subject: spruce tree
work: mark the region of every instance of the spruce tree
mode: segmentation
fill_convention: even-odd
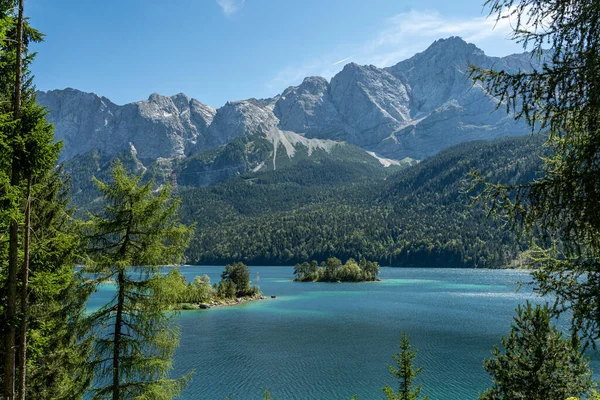
[[[6,303],[5,312],[8,325],[6,330],[5,339],[4,386],[4,397],[8,400],[14,400],[16,393],[16,382],[17,362],[16,358],[17,350],[16,335],[17,319],[17,283],[19,240],[19,213],[13,212],[9,221],[9,234],[8,263],[6,288]],[[18,128],[18,121],[20,117],[22,90],[22,61],[23,39],[23,9],[22,0],[19,3],[19,12],[16,20],[15,35],[10,35],[6,40],[14,45],[14,64],[10,63],[8,68],[12,68],[12,74],[8,74],[9,79],[14,76],[14,86],[8,86],[13,88],[11,95],[13,133],[10,137],[11,144],[14,150],[19,140],[24,139]],[[10,163],[10,188],[14,191],[20,182],[20,167],[17,152],[13,151]]]
[[[400,352],[393,356],[394,361],[396,361],[396,367],[388,365],[388,368],[394,377],[398,379],[398,390],[396,391],[388,385],[382,388],[388,400],[415,400],[422,399],[427,400],[429,396],[421,397],[422,386],[414,384],[415,379],[422,371],[422,367],[414,368],[414,362],[418,350],[414,350],[410,344],[410,340],[406,332],[402,332],[400,344]]]
[[[53,169],[32,181],[32,195],[36,200],[31,205],[31,229],[36,234],[31,237],[30,283],[29,281],[27,316],[27,363],[25,396],[29,399],[81,399],[91,382],[91,372],[87,365],[90,357],[91,340],[86,329],[85,312],[85,305],[89,292],[81,277],[74,273],[76,263],[80,257],[80,232],[67,207],[69,202],[67,179],[60,170]]]
[[[577,338],[565,338],[551,323],[551,313],[547,305],[534,307],[528,302],[524,308],[519,306],[508,336],[502,339],[502,351],[498,346],[494,347],[492,358],[485,360],[484,369],[491,375],[493,384],[486,392],[480,395],[479,400],[499,400],[522,399],[534,400],[565,399],[587,393],[592,388],[591,372],[588,361],[580,351]]]
[[[179,261],[189,241],[192,229],[177,223],[178,201],[172,201],[170,187],[164,186],[155,196],[152,181],[141,186],[141,176],[129,175],[118,160],[113,166],[111,183],[96,182],[106,202],[101,214],[91,216],[88,233],[90,265],[86,271],[94,273],[96,282],[114,281],[116,291],[112,300],[90,316],[96,335],[94,366],[97,372],[94,399],[170,399],[178,395],[189,376],[178,379],[169,379],[168,374],[172,366],[172,355],[178,342],[178,332],[172,321],[173,313],[166,313],[165,308],[173,302],[169,279],[161,276],[158,266]]]
[[[45,120],[46,110],[37,104],[32,76],[29,67],[35,56],[28,51],[29,43],[42,41],[42,34],[29,26],[24,15],[24,1],[0,1],[0,200],[2,207],[0,214],[0,226],[9,234],[0,241],[0,278],[3,294],[1,323],[3,364],[0,368],[5,399],[48,398],[48,392],[55,398],[77,398],[83,391],[90,379],[83,378],[82,364],[85,359],[85,341],[77,336],[85,295],[76,294],[77,280],[74,275],[76,239],[70,232],[72,225],[66,211],[66,202],[57,198],[64,187],[64,181],[55,169],[61,144],[55,143],[53,127]],[[61,346],[70,347],[79,342],[80,347],[72,351]],[[51,364],[45,354],[53,354]]]

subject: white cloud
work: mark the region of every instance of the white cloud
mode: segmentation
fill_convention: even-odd
[[[244,6],[245,0],[217,0],[218,5],[222,8],[224,15],[228,17],[234,14],[240,10]]]
[[[451,36],[461,36],[465,41],[474,43],[485,50],[502,48],[506,54],[509,48],[514,52],[518,50],[516,45],[507,41],[511,31],[511,24],[510,19],[502,19],[498,21],[494,18],[479,16],[469,18],[447,17],[436,11],[426,11],[412,10],[394,16],[385,20],[382,29],[371,38],[361,43],[349,44],[341,43],[338,49],[334,49],[326,55],[318,56],[299,65],[290,65],[282,69],[266,84],[270,90],[280,90],[286,87],[299,84],[304,77],[312,75],[319,75],[329,79],[343,68],[344,62],[351,58],[343,58],[344,54],[354,54],[353,59],[360,64],[371,64],[381,67],[390,66],[425,49],[435,40]]]

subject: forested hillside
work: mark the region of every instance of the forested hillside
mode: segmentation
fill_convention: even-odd
[[[481,141],[461,144],[404,170],[377,167],[377,162],[355,157],[330,157],[303,159],[275,170],[239,175],[221,183],[204,187],[193,186],[196,180],[183,177],[195,167],[187,161],[179,167],[180,174],[178,195],[182,197],[181,219],[186,223],[196,223],[196,234],[187,252],[188,263],[222,264],[240,260],[250,264],[280,265],[333,257],[345,260],[351,257],[375,260],[384,265],[430,267],[505,267],[526,245],[498,221],[491,220],[480,204],[471,207],[471,198],[475,193],[465,193],[470,184],[470,170],[482,171],[487,181],[508,183],[523,182],[533,179],[539,164],[540,137],[514,137],[491,142]],[[106,180],[110,159],[94,151],[65,164],[65,170],[71,175],[73,200],[84,218],[87,210],[101,206],[91,176]],[[151,164],[145,175],[145,180],[155,177],[158,186],[171,179],[170,172],[161,171],[159,164]],[[143,167],[131,152],[122,152],[119,156],[129,170],[139,172]]]
[[[415,166],[386,178],[382,176],[358,177],[358,172],[329,165],[308,164],[298,167],[233,179],[221,184],[203,188],[182,188],[182,218],[186,223],[197,222],[196,235],[187,253],[188,262],[221,264],[239,259],[251,264],[290,264],[311,259],[362,257],[378,261],[383,265],[433,267],[503,267],[510,263],[525,245],[499,221],[490,220],[481,205],[471,206],[470,194],[463,193],[468,189],[471,169],[480,170],[489,182],[525,182],[533,178],[539,165],[540,138],[520,137],[502,139],[492,142],[470,142],[447,150]]]

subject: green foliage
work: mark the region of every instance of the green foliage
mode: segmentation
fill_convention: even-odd
[[[177,396],[190,376],[172,380],[168,375],[172,365],[172,355],[178,343],[178,330],[172,323],[172,313],[163,312],[185,289],[185,284],[175,272],[162,278],[158,270],[157,265],[179,262],[191,235],[191,230],[177,222],[178,201],[172,201],[169,186],[164,187],[154,196],[151,182],[140,186],[141,176],[129,176],[120,162],[115,162],[111,183],[97,182],[99,190],[103,193],[106,203],[101,214],[93,215],[87,227],[88,250],[89,260],[86,271],[94,274],[96,283],[114,279],[117,289],[112,300],[90,316],[90,322],[96,330],[95,352],[93,363],[97,373],[97,386],[94,390],[94,398],[103,399],[112,395],[113,399],[129,398],[146,399],[170,399]]]
[[[244,263],[240,262],[234,262],[233,264],[227,265],[224,271],[222,272],[221,277],[223,284],[227,284],[227,282],[231,282],[234,286],[234,296],[236,295],[239,297],[251,294],[250,282],[249,269]]]
[[[79,256],[79,232],[73,223],[67,207],[69,200],[66,179],[60,172],[50,170],[43,176],[38,175],[31,192],[36,199],[32,208],[32,229],[37,233],[32,236],[29,289],[28,326],[27,354],[28,356],[27,389],[27,399],[76,399],[81,397],[91,382],[91,372],[86,363],[90,357],[91,345],[84,323],[85,302],[89,293],[82,280],[74,273],[75,264]],[[4,288],[5,272],[5,265],[2,261],[0,269],[0,281]],[[4,313],[0,318],[0,333],[6,328]],[[0,252],[6,254],[6,242],[2,241]]]
[[[210,279],[206,274],[201,277],[195,277],[194,281],[188,284],[185,293],[183,297],[180,301],[184,303],[200,303],[207,302],[217,297],[217,292],[210,283]]]
[[[376,177],[328,184],[315,178],[322,174],[329,174],[326,168],[311,167],[312,171],[289,169],[261,174],[255,177],[235,178],[224,183],[203,188],[181,188],[183,221],[197,221],[197,232],[186,254],[191,262],[202,264],[224,264],[239,259],[250,265],[292,265],[312,258],[324,260],[330,257],[342,259],[365,258],[386,265],[414,267],[506,267],[525,247],[526,241],[520,239],[501,222],[488,220],[486,211],[481,204],[471,208],[471,198],[466,194],[471,168],[480,169],[490,180],[509,184],[529,181],[535,177],[535,171],[540,165],[538,140],[521,137],[489,142],[476,142],[464,144],[445,151],[415,166],[383,179]],[[333,167],[331,174],[344,174]]]
[[[529,399],[534,400],[562,399],[587,393],[592,388],[591,373],[588,359],[584,358],[578,347],[579,342],[576,337],[572,339],[566,338],[551,323],[551,313],[548,306],[532,305],[528,302],[524,308],[519,306],[508,336],[502,339],[503,352],[495,345],[492,357],[484,362],[484,368],[492,377],[492,386],[479,396],[481,400]]]
[[[0,5],[0,300],[0,351],[3,361],[0,367],[0,380],[4,384],[6,348],[4,339],[10,326],[21,326],[26,319],[26,389],[23,397],[30,399],[80,399],[91,382],[91,372],[86,364],[90,351],[90,341],[82,321],[89,292],[74,271],[78,257],[79,233],[67,205],[69,201],[67,182],[61,170],[56,167],[61,144],[55,142],[53,126],[46,121],[46,110],[37,104],[30,67],[35,55],[28,50],[29,44],[42,41],[43,35],[28,25],[25,19],[23,39],[21,104],[18,120],[13,113],[14,109],[17,51],[17,9],[14,1],[1,0]],[[26,292],[24,297],[8,299],[8,226],[16,221],[18,228],[18,267],[22,270],[24,251],[24,220],[27,185],[32,196],[29,259],[29,276],[26,287],[22,278],[17,290]],[[9,300],[16,301],[19,312],[14,319],[8,320],[5,310]],[[23,341],[23,335],[19,334],[18,342]],[[18,357],[17,362],[22,365],[22,358]]]
[[[352,282],[375,281],[379,273],[379,266],[377,262],[373,262],[362,259],[358,264],[352,257],[343,266],[339,259],[332,257],[327,260],[322,267],[319,267],[317,261],[313,260],[310,264],[306,262],[296,265],[294,270],[295,280],[300,282],[309,281],[318,282],[316,281],[329,282]]]
[[[221,280],[218,285],[217,293],[220,298],[227,299],[231,299],[236,297],[237,288],[234,282],[230,280]]]
[[[203,303],[220,302],[244,296],[253,298],[261,295],[260,289],[255,286],[250,286],[249,275],[246,266],[241,263],[234,263],[234,265],[226,267],[222,274],[225,277],[217,284],[211,285],[210,279],[206,274],[201,277],[196,276],[192,282],[188,283],[186,279],[178,269],[171,269],[164,278],[168,279],[168,292],[164,292],[169,300],[168,309],[198,310],[198,303]],[[241,282],[241,286],[245,288],[239,293],[236,281]],[[248,280],[246,284],[246,276]]]
[[[86,210],[95,213],[99,211],[103,205],[103,200],[101,192],[96,185],[95,180],[107,181],[111,179],[113,162],[115,158],[106,156],[100,151],[95,149],[64,163],[64,167],[65,173],[71,178],[73,203],[79,206],[86,205],[86,207],[81,207],[77,215],[81,219],[85,219],[88,217]],[[126,171],[131,174],[139,174],[142,170],[137,159],[131,152],[124,151],[118,153],[116,157],[123,165]],[[149,169],[142,177],[141,182],[146,183],[152,179],[158,184],[163,184],[167,182],[164,176],[159,174],[152,174]]]
[[[532,48],[536,56],[542,56],[545,61],[543,68],[532,73],[508,74],[504,71],[474,69],[475,79],[483,84],[490,93],[501,98],[508,109],[530,124],[534,132],[539,131],[545,138],[544,146],[550,150],[549,155],[543,159],[543,177],[523,185],[513,186],[497,185],[482,177],[478,177],[479,182],[486,182],[484,197],[494,209],[502,211],[509,219],[514,228],[537,238],[537,247],[532,266],[536,267],[535,277],[540,293],[557,295],[556,312],[571,311],[573,326],[591,343],[600,338],[600,288],[597,283],[600,278],[600,184],[600,87],[597,83],[600,79],[600,14],[597,1],[577,0],[565,3],[559,0],[487,0],[490,13],[499,19],[509,17],[514,21],[513,34],[515,39]]]
[[[414,368],[413,364],[417,354],[417,350],[414,350],[410,344],[409,336],[403,331],[400,344],[400,352],[392,357],[396,363],[396,367],[388,365],[388,368],[394,377],[398,379],[398,390],[394,391],[389,385],[384,387],[383,390],[388,400],[417,400],[422,398],[428,400],[429,396],[421,397],[422,386],[414,384],[415,379],[422,370],[422,367]]]
[[[471,207],[471,199],[465,192],[468,187],[471,169],[479,169],[489,180],[506,184],[522,183],[534,179],[540,163],[539,139],[519,137],[489,142],[466,143],[447,150],[412,167],[395,173],[360,162],[350,162],[350,154],[344,161],[323,158],[316,162],[306,160],[277,170],[238,176],[223,183],[201,188],[186,186],[181,183],[194,184],[178,175],[182,222],[197,224],[196,233],[185,255],[190,262],[201,264],[225,264],[240,260],[250,265],[292,265],[309,259],[350,258],[375,260],[382,265],[421,267],[439,266],[456,267],[506,267],[528,244],[500,222],[488,220],[486,211],[482,205]],[[94,152],[70,161],[65,169],[73,176],[75,202],[82,208],[96,209],[102,204],[95,189],[87,183],[95,171],[103,177],[109,161],[106,157]],[[128,170],[135,171],[136,163],[132,160],[125,163]]]

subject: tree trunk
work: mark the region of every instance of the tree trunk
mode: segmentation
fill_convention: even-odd
[[[113,367],[113,380],[112,384],[113,390],[113,400],[119,400],[120,392],[119,371],[120,349],[121,330],[124,299],[124,289],[125,280],[124,271],[121,269],[118,275],[118,291],[119,289],[118,297],[117,310],[115,322],[114,336]]]
[[[4,366],[4,399],[9,400],[13,400],[15,393],[16,352],[15,344],[16,332],[16,313],[17,281],[18,247],[18,238],[19,234],[18,223],[13,219],[10,224],[9,233],[9,257],[7,283],[7,300],[5,313],[7,324],[7,329],[5,341],[5,346],[6,352]],[[15,167],[16,162],[13,162],[11,182],[12,187],[18,185],[18,168]]]
[[[15,400],[16,351],[15,345],[16,333],[15,321],[16,313],[16,299],[18,260],[18,247],[19,231],[18,222],[13,218],[10,224],[9,233],[9,259],[8,268],[6,318],[8,324],[6,336],[6,351],[4,375],[4,396],[5,400]],[[19,0],[19,11],[17,23],[17,36],[16,40],[17,44],[15,71],[15,90],[13,102],[13,119],[16,120],[20,118],[21,105],[22,71],[23,16],[24,0]],[[18,160],[13,156],[11,170],[11,187],[16,187],[19,183],[20,168],[18,164]]]
[[[28,299],[28,285],[29,275],[30,253],[31,221],[31,177],[28,176],[25,214],[25,222],[24,233],[25,237],[24,242],[23,267],[22,276],[21,309],[20,333],[18,346],[19,352],[19,383],[17,387],[19,400],[25,400],[26,396],[27,350],[27,339]]]

